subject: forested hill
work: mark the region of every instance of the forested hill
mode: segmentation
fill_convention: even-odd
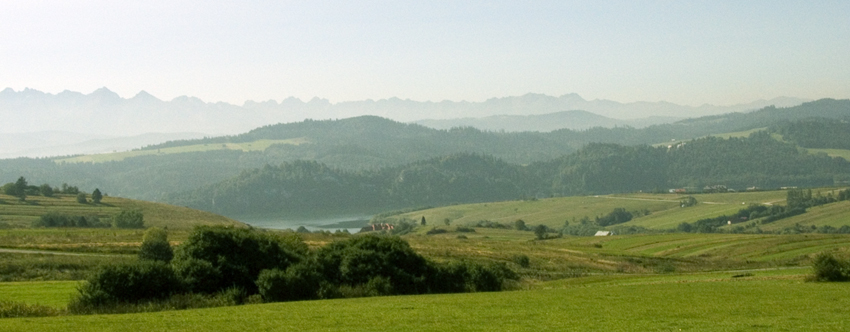
[[[517,198],[524,185],[519,166],[508,164],[492,157],[468,154],[458,154],[375,171],[353,172],[333,169],[315,162],[299,161],[247,171],[232,179],[190,192],[172,195],[169,200],[181,205],[202,207],[201,209],[229,215],[285,215],[306,216],[328,214],[375,213],[397,208],[424,206],[437,206],[455,203],[497,201]]]
[[[766,107],[757,111],[746,113],[733,113],[682,120],[675,123],[656,125],[641,129],[627,128],[594,128],[582,131],[559,130],[551,133],[567,141],[614,143],[626,145],[665,143],[674,140],[684,140],[716,134],[744,131],[759,128],[774,126],[791,121],[813,118],[850,121],[850,100],[822,99],[815,101],[804,103],[798,106],[784,108]]]
[[[149,148],[148,155],[140,155],[96,163],[55,162],[50,159],[35,159],[25,158],[0,160],[0,182],[10,182],[22,176],[36,183],[74,183],[87,192],[99,188],[114,196],[163,201],[173,193],[189,191],[230,179],[244,171],[304,160],[326,165],[329,169],[363,173],[403,167],[420,161],[460,154],[487,155],[512,165],[531,165],[561,158],[590,143],[611,143],[626,146],[685,140],[708,135],[768,127],[789,120],[815,117],[845,119],[850,115],[850,100],[831,100],[825,99],[787,108],[766,108],[755,112],[703,118],[638,129],[625,127],[609,129],[597,128],[580,131],[561,130],[547,133],[530,132],[512,133],[482,131],[472,128],[440,130],[369,116],[338,120],[310,121],[261,127],[241,135],[171,142]],[[531,177],[526,180],[536,183],[528,191],[563,194],[573,192],[594,191],[602,187],[590,186],[584,189],[552,189],[555,180],[543,177]],[[297,138],[300,145],[276,141],[265,149],[249,150],[231,149],[224,143],[290,139]],[[639,178],[621,178],[630,181],[653,179],[649,175]],[[788,140],[794,142],[793,134]]]
[[[833,149],[843,149],[850,150],[850,121],[846,120],[840,121],[835,121],[834,119],[814,118],[810,118],[802,120],[783,122],[770,129],[781,136],[785,140],[806,148]]]
[[[626,146],[611,144],[594,143],[566,157],[524,166],[513,165],[491,157],[472,154],[462,154],[373,171],[351,172],[338,170],[313,162],[297,162],[247,171],[232,179],[194,191],[172,195],[171,202],[227,215],[262,214],[287,215],[307,215],[323,213],[374,213],[393,209],[565,195],[600,194],[623,192],[663,190],[682,187],[724,186],[737,189],[752,187],[764,188],[825,186],[850,180],[850,163],[844,159],[810,155],[800,151],[793,145],[772,139],[767,132],[759,132],[747,138],[723,139],[712,137],[682,143],[673,147]]]
[[[787,108],[766,107],[757,111],[746,113],[733,113],[684,120],[669,124],[655,125],[639,129],[628,127],[605,128],[599,127],[582,130],[563,129],[545,133],[531,132],[509,133],[483,131],[468,127],[445,130],[438,130],[414,124],[405,124],[374,116],[367,116],[338,120],[306,121],[297,123],[279,124],[262,127],[240,135],[190,140],[174,141],[148,147],[144,149],[157,149],[177,146],[248,142],[264,139],[282,139],[305,138],[312,144],[304,146],[275,146],[276,153],[298,155],[306,159],[319,160],[310,156],[337,153],[354,147],[358,153],[374,157],[373,162],[384,162],[373,166],[397,164],[460,152],[470,152],[490,154],[509,162],[522,164],[550,159],[572,151],[588,143],[599,142],[626,145],[649,144],[690,139],[715,134],[742,131],[775,125],[789,121],[815,117],[829,119],[850,120],[850,100],[822,99]],[[347,165],[329,160],[328,164],[349,169],[361,168]]]
[[[190,145],[252,142],[263,139],[278,140],[304,138],[309,144],[293,145],[274,145],[266,150],[264,154],[282,161],[305,160],[314,160],[339,168],[355,170],[393,166],[456,153],[481,153],[495,156],[508,162],[522,164],[542,160],[546,160],[575,151],[582,143],[568,140],[564,137],[533,132],[511,133],[487,132],[468,127],[445,130],[438,130],[414,124],[406,124],[374,116],[363,116],[338,120],[308,120],[303,122],[265,126],[240,135],[169,142],[144,148],[148,150]]]

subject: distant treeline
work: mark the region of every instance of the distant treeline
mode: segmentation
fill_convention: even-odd
[[[36,220],[32,222],[32,227],[59,228],[105,228],[109,227],[120,228],[142,228],[144,224],[144,216],[142,212],[138,210],[122,210],[117,214],[106,218],[96,215],[73,215],[64,213],[54,212],[47,213],[41,216]]]

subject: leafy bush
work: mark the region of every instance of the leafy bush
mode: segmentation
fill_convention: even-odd
[[[97,216],[73,216],[55,212],[50,212],[43,215],[36,220],[32,222],[32,227],[73,227],[88,228],[109,227],[110,225],[101,222]]]
[[[628,212],[623,208],[616,208],[606,216],[596,218],[596,224],[600,226],[606,226],[618,224],[623,223],[630,221],[633,217],[632,213]]]
[[[813,260],[814,278],[817,281],[845,281],[850,280],[850,262],[840,260],[829,254],[821,253]]]
[[[526,255],[516,255],[512,257],[512,261],[520,266],[524,268],[526,268],[530,266],[530,260],[528,256]]]
[[[503,224],[491,221],[492,220],[479,220],[474,227],[487,228],[509,229],[511,227],[510,226]]]
[[[292,265],[284,271],[278,269],[264,270],[260,272],[259,276],[256,282],[259,292],[265,301],[270,302],[314,299],[319,296],[319,292],[323,278],[318,272],[315,266],[303,263]]]
[[[112,221],[114,227],[119,228],[142,228],[144,223],[144,218],[142,212],[138,210],[123,210],[114,217]]]
[[[427,231],[426,234],[427,235],[431,235],[447,233],[448,231],[444,229],[436,228],[432,228],[432,229]]]
[[[162,261],[167,263],[171,261],[173,257],[173,251],[167,239],[167,232],[161,228],[152,227],[146,231],[139,252],[139,258],[143,260],[155,260]]]
[[[519,219],[514,222],[514,229],[522,231],[527,231],[528,229],[524,220],[520,219]]]
[[[533,228],[533,232],[534,232],[536,237],[538,240],[542,240],[547,238],[547,233],[549,230],[547,226],[540,224],[542,225],[538,225]]]
[[[490,291],[500,291],[504,282],[508,279],[516,279],[517,277],[515,273],[503,265],[493,265],[488,267],[470,262],[454,262],[447,264],[434,266],[433,276],[430,282],[431,292],[440,293],[473,292]]]
[[[155,261],[141,261],[134,264],[122,264],[102,266],[78,288],[79,295],[68,306],[93,307],[105,306],[120,303],[138,303],[143,301],[163,299],[182,291],[181,284],[174,271],[170,266],[164,263]]]
[[[175,260],[173,265],[175,272],[182,284],[184,289],[190,292],[211,294],[219,291],[221,285],[227,283],[222,278],[221,271],[208,261],[199,259],[189,258],[187,259]]]
[[[267,269],[284,269],[303,260],[300,246],[291,246],[289,242],[271,233],[260,232],[255,230],[205,226],[196,228],[186,241],[179,247],[175,255],[176,265],[182,266],[185,261],[194,259],[209,262],[212,268],[220,273],[220,277],[215,284],[192,286],[194,288],[217,291],[233,286],[239,287],[251,294],[256,294],[258,290],[255,282],[261,271]],[[207,268],[203,268],[197,272],[208,272],[216,274]],[[199,263],[191,263],[189,267],[200,267]],[[208,283],[209,281],[192,279],[196,282]]]
[[[409,244],[397,237],[386,236],[366,235],[342,241],[334,242],[320,249],[315,256],[320,270],[325,279],[334,284],[351,286],[364,285],[374,278],[379,276],[388,278],[394,294],[414,294],[425,293],[427,289],[425,282],[431,271],[425,259],[413,251]]]

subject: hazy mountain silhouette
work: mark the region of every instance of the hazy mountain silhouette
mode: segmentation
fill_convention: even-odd
[[[305,102],[292,96],[279,102],[272,100],[261,102],[247,101],[241,106],[220,102],[214,103],[206,102],[194,97],[181,96],[168,101],[163,101],[144,91],[131,98],[124,98],[104,87],[89,94],[70,91],[52,94],[28,88],[20,91],[7,88],[0,92],[0,116],[8,120],[0,122],[0,133],[22,133],[53,132],[53,137],[63,133],[76,133],[64,139],[58,138],[61,146],[80,142],[79,133],[88,138],[126,137],[152,133],[202,133],[210,136],[239,133],[270,124],[295,122],[307,119],[339,119],[365,115],[374,115],[402,122],[411,122],[424,119],[491,118],[480,121],[457,120],[458,125],[469,125],[484,129],[527,130],[547,131],[564,128],[576,129],[597,126],[609,127],[623,125],[639,127],[681,118],[753,110],[769,105],[784,107],[800,104],[805,100],[794,98],[779,98],[732,106],[710,106],[691,107],[662,102],[619,103],[607,100],[586,100],[575,94],[554,97],[540,94],[528,94],[516,97],[495,98],[480,102],[459,101],[423,102],[396,98],[332,103],[325,99],[315,98]],[[61,150],[53,143],[19,145],[22,140],[11,140],[0,142],[0,157],[41,155],[50,148],[60,154],[105,152],[113,150]],[[524,124],[520,127],[508,128],[498,124],[501,120]],[[561,113],[580,109],[600,116],[595,118],[589,113]],[[625,119],[640,119],[645,122],[618,122]],[[526,118],[500,118],[496,116],[525,116]],[[527,116],[549,114],[538,119]],[[442,122],[448,126],[455,126],[450,122]]]

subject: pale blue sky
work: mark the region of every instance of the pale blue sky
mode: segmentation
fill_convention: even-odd
[[[22,89],[28,87],[52,93],[68,90],[89,93],[103,85],[129,99],[143,89],[165,101],[181,95],[240,104],[247,100],[281,100],[291,95],[306,100],[318,95],[333,102],[396,97],[423,101],[458,100],[478,101],[533,92],[554,95],[577,93],[588,99],[608,99],[624,102],[661,100],[689,105],[711,104],[726,105],[782,96],[809,98],[850,98],[850,1],[282,1],[5,1],[0,1],[0,88]]]

